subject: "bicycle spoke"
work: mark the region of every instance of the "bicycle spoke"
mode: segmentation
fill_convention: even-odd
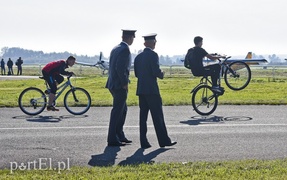
[[[23,91],[20,95],[18,99],[18,103],[20,108],[25,114],[32,115],[36,115],[40,113],[45,109],[47,100],[45,95],[40,89],[31,87],[33,88],[28,88]]]
[[[203,115],[208,115],[214,112],[217,106],[218,101],[218,97],[214,95],[214,93],[209,86],[205,85],[202,85],[195,90],[192,96],[192,104],[194,109],[198,114]]]
[[[91,105],[91,99],[89,93],[85,90],[81,88],[76,88],[69,90],[66,94],[64,98],[64,104],[67,110],[71,113],[77,115],[83,114],[83,113],[87,112]]]
[[[239,90],[243,89],[249,84],[251,77],[251,72],[249,66],[245,63],[241,61],[239,61],[231,63],[225,73],[225,76],[224,76],[226,84],[230,89],[235,90]]]

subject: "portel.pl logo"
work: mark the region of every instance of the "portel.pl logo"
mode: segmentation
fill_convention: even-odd
[[[25,162],[10,162],[10,173],[13,173],[13,171],[19,170],[23,171],[28,170],[45,170],[58,171],[58,173],[61,173],[61,171],[66,170],[70,170],[70,160],[68,157],[65,161],[53,162],[52,158],[40,158],[33,161]]]

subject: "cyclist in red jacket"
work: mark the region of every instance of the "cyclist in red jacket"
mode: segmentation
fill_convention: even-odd
[[[70,56],[66,59],[68,60],[60,60],[54,61],[49,63],[43,67],[42,72],[44,78],[47,82],[48,83],[50,88],[49,99],[47,109],[49,111],[59,111],[59,109],[55,108],[52,104],[55,98],[55,96],[57,89],[57,85],[64,81],[64,77],[60,75],[72,75],[75,73],[71,72],[65,71],[66,68],[71,67],[74,65],[76,60],[75,57],[71,56]]]

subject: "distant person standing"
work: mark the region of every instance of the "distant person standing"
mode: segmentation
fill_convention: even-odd
[[[157,53],[153,51],[157,42],[155,38],[157,34],[151,34],[144,37],[144,44],[146,48],[140,54],[136,56],[134,63],[134,69],[135,75],[138,79],[137,84],[137,89],[136,93],[139,97],[140,117],[140,138],[141,148],[145,149],[151,147],[146,135],[147,133],[147,125],[148,113],[150,110],[152,118],[158,141],[160,147],[171,146],[175,145],[178,142],[172,142],[168,135],[166,127],[164,120],[162,105],[162,100],[160,94],[159,88],[157,82],[157,78],[164,79],[164,72],[162,72],[159,66],[159,58]]]
[[[13,70],[13,64],[14,64],[12,60],[11,59],[10,57],[7,62],[8,70],[8,75],[14,75]]]
[[[17,74],[18,76],[19,74],[22,75],[22,67],[23,61],[20,56],[18,60],[17,58],[16,64],[18,69]]]
[[[136,30],[123,30],[122,35],[122,42],[111,50],[109,65],[109,76],[106,84],[106,88],[108,88],[110,92],[113,97],[113,107],[111,111],[107,143],[108,141],[108,146],[123,146],[127,143],[132,143],[132,141],[127,139],[123,131],[123,127],[125,122],[127,111],[127,106],[126,102],[127,98],[128,90],[129,77],[131,61],[131,55],[129,47],[134,41],[135,35]]]
[[[5,72],[5,63],[3,58],[2,57],[1,64],[1,74],[3,75],[7,74]]]

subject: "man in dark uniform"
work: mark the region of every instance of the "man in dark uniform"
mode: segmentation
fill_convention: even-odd
[[[202,48],[203,42],[203,38],[199,36],[197,36],[194,38],[194,42],[195,46],[193,49],[192,59],[190,63],[191,67],[192,74],[195,76],[202,76],[206,75],[207,76],[211,76],[212,84],[212,90],[218,92],[222,92],[221,87],[218,86],[218,81],[220,73],[221,67],[219,64],[214,64],[206,66],[203,66],[203,58],[206,57],[212,60],[216,60],[220,58],[224,58],[226,56],[220,56],[209,54]]]
[[[127,111],[127,107],[126,102],[128,91],[129,76],[131,61],[131,56],[130,52],[129,47],[134,41],[135,35],[136,30],[123,30],[122,38],[122,42],[111,50],[109,65],[109,75],[108,80],[106,84],[106,88],[108,88],[113,97],[113,107],[111,111],[107,143],[108,141],[108,146],[123,146],[127,143],[132,143],[132,141],[128,140],[125,136],[123,131],[123,127],[125,122]]]
[[[141,148],[145,149],[151,147],[150,143],[148,141],[146,136],[147,132],[147,123],[148,113],[150,110],[158,141],[160,147],[171,146],[175,145],[178,142],[172,142],[169,137],[167,131],[164,120],[162,105],[162,100],[160,95],[159,88],[157,82],[157,78],[163,79],[164,75],[159,66],[159,58],[156,52],[153,51],[155,47],[156,41],[156,34],[151,34],[144,37],[145,41],[144,45],[146,47],[143,52],[136,56],[134,63],[134,69],[135,75],[138,79],[137,84],[137,90],[136,94],[139,96],[140,118],[140,138]]]

